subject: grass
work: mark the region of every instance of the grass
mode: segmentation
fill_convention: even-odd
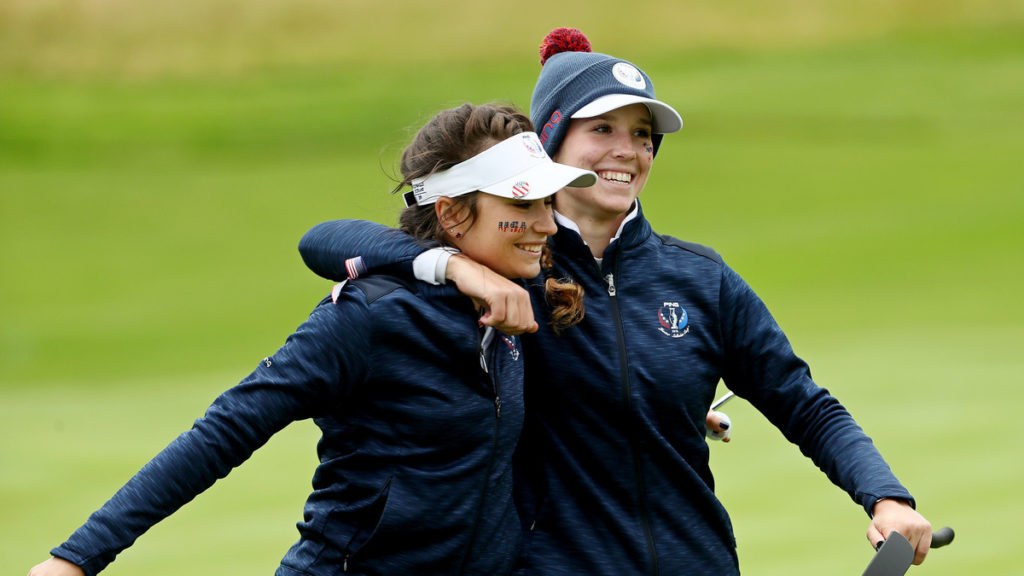
[[[932,574],[1015,573],[1024,558],[1010,539],[1024,503],[1017,491],[1024,465],[1013,453],[1012,417],[996,408],[1019,402],[1024,334],[1022,249],[1024,126],[1024,9],[1016,2],[742,2],[727,6],[658,2],[644,12],[662,15],[630,31],[606,2],[561,4],[554,14],[497,31],[487,12],[453,0],[439,4],[330,2],[100,3],[16,0],[0,7],[0,489],[0,569],[18,574],[43,558],[152,455],[199,417],[211,400],[282,343],[330,286],[304,269],[295,248],[301,233],[323,219],[358,216],[392,223],[400,205],[388,192],[398,152],[413,130],[438,109],[466,101],[512,100],[525,106],[538,68],[531,52],[548,28],[570,22],[587,32],[600,50],[626,56],[644,67],[687,124],[663,146],[643,202],[657,230],[715,247],[764,297],[816,377],[848,406],[935,523],[957,528],[957,542],[916,569]],[[719,494],[733,515],[745,575],[857,573],[867,563],[866,516],[745,403],[732,403],[735,442],[712,447]],[[247,573],[271,571],[293,540],[315,462],[315,427],[301,422],[281,434],[232,475],[146,535],[107,570],[108,574]]]

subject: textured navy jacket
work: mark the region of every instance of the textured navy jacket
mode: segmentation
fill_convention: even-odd
[[[263,360],[253,373],[217,399],[202,418],[155,457],[62,545],[51,552],[83,567],[88,575],[100,571],[147,529],[212,485],[290,422],[312,417],[323,433],[318,448],[320,461],[299,528],[300,538],[283,559],[278,576],[351,574],[370,575],[498,575],[510,572],[522,532],[512,499],[512,458],[523,421],[522,364],[518,339],[490,331],[493,338],[482,338],[471,301],[450,287],[400,283],[384,275],[348,283],[335,304],[326,298],[275,354]]]
[[[517,461],[517,502],[527,537],[517,573],[533,575],[726,575],[739,573],[732,524],[715,494],[704,423],[719,380],[757,408],[837,484],[869,511],[881,496],[912,500],[862,430],[835,398],[812,381],[807,365],[795,355],[786,337],[753,290],[710,249],[656,234],[641,214],[625,225],[622,234],[605,252],[600,268],[577,232],[561,227],[551,241],[558,275],[570,276],[585,288],[585,319],[558,337],[545,324],[540,279],[530,284],[541,331],[525,337],[527,417]],[[317,225],[299,244],[308,265],[321,276],[345,278],[344,258],[360,254],[371,271],[380,263],[405,264],[423,249],[370,222],[344,221]]]

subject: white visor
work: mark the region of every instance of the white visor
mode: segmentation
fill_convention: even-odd
[[[660,101],[640,96],[625,94],[609,94],[596,99],[572,114],[571,118],[591,118],[622,107],[637,103],[642,103],[646,105],[652,115],[652,131],[657,134],[667,134],[677,132],[682,128],[683,122],[677,111],[670,106]]]
[[[412,181],[413,190],[403,195],[407,206],[432,204],[440,197],[457,197],[471,192],[480,191],[500,197],[529,200],[547,197],[566,186],[588,187],[596,183],[597,177],[594,172],[556,163],[549,158],[535,133],[528,132],[515,135],[448,169]]]

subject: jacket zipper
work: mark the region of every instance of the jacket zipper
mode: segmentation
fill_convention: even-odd
[[[490,473],[494,470],[495,456],[498,448],[500,432],[501,404],[498,381],[494,373],[490,371],[487,359],[488,351],[491,352],[492,365],[497,366],[497,347],[493,345],[493,340],[487,340],[483,334],[480,339],[480,354],[481,366],[488,377],[494,397],[495,415],[490,456],[486,472],[480,490],[481,497],[477,512],[470,535],[469,542],[471,546],[475,547],[476,534],[483,513],[485,494],[490,481]],[[458,574],[464,574],[472,549],[469,549],[463,559]],[[488,328],[485,334],[494,334],[493,328]]]
[[[633,414],[630,382],[624,333],[620,311],[617,300],[617,289],[615,283],[615,276],[618,272],[618,266],[620,259],[616,258],[614,265],[614,272],[607,274],[604,278],[606,282],[612,314],[614,321],[620,361],[620,373],[623,395],[623,402],[627,410],[627,414]],[[630,433],[631,456],[636,487],[636,496],[638,501],[642,527],[644,532],[651,564],[651,574],[655,576],[659,573],[657,551],[654,543],[648,511],[647,496],[644,486],[642,472],[636,442],[636,435]]]
[[[479,340],[480,365],[484,372],[488,374],[492,385],[493,400],[496,416],[499,420],[501,416],[501,406],[502,402],[496,380],[490,372],[487,357],[488,351],[495,348],[493,341],[495,337],[495,329],[489,326]]]

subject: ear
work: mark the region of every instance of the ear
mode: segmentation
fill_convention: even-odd
[[[449,228],[457,223],[454,212],[455,204],[453,198],[441,196],[435,201],[435,214],[442,227]]]
[[[439,197],[435,203],[435,213],[441,225],[447,229],[461,225],[468,224],[469,214],[469,209],[464,202],[448,197]]]

